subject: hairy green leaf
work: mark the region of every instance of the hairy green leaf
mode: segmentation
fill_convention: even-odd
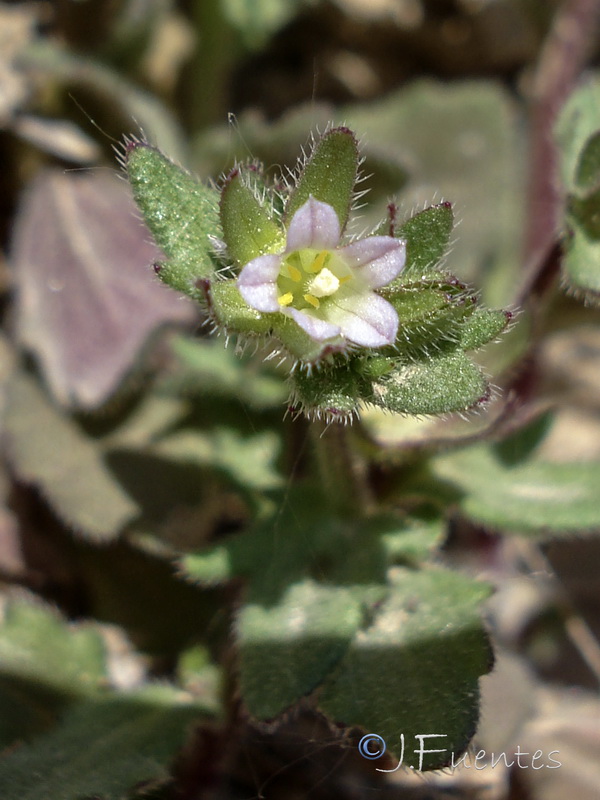
[[[361,604],[348,589],[322,586],[311,581],[291,585],[277,606],[268,607],[252,604],[244,606],[239,613],[236,625],[236,636],[239,655],[240,687],[244,702],[251,714],[261,719],[270,719],[277,716],[318,686],[339,660],[348,646],[362,619]]]
[[[480,617],[480,607],[490,588],[449,570],[433,569],[417,572],[395,567],[391,574],[392,591],[375,615],[370,626],[356,635],[343,658],[326,680],[319,697],[319,707],[333,719],[383,737],[390,752],[403,759],[404,765],[434,770],[450,762],[452,754],[463,752],[474,733],[478,718],[478,678],[490,669],[491,653]],[[425,754],[420,764],[418,734],[438,734],[440,738],[424,740],[424,750],[439,749],[444,752]]]
[[[65,703],[96,694],[103,686],[107,678],[104,642],[92,625],[67,625],[55,611],[31,600],[16,598],[5,599],[2,611],[2,623],[0,627],[0,749],[40,732],[55,722],[56,715]]]
[[[0,782],[3,787],[3,800],[77,800],[84,797],[100,797],[104,800],[122,800],[127,791],[143,780],[168,778],[170,762],[184,741],[186,729],[199,715],[200,709],[179,691],[165,686],[148,688],[138,693],[79,703],[66,713],[60,725],[50,732],[0,758]]]
[[[464,514],[481,523],[500,530],[541,535],[558,535],[570,532],[588,531],[600,528],[600,506],[598,502],[598,487],[600,483],[600,463],[548,463],[532,460],[512,466],[496,456],[492,450],[483,445],[450,455],[439,457],[433,462],[434,473],[458,489],[460,507]]]
[[[246,597],[249,602],[264,604],[276,603],[289,584],[313,576],[325,579],[334,573],[340,552],[357,533],[354,526],[361,525],[362,521],[342,519],[332,513],[322,493],[308,486],[300,486],[275,496],[275,508],[246,531],[229,536],[216,545],[182,558],[181,569],[190,580],[206,585],[242,578],[246,579]],[[372,561],[373,572],[362,577],[365,582],[377,582],[381,577],[379,563]]]

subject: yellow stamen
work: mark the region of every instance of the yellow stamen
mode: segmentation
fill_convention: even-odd
[[[305,301],[309,303],[311,305],[316,309],[318,309],[320,305],[320,301],[314,296],[310,294],[305,294],[304,297]]]
[[[311,265],[307,268],[307,272],[318,273],[322,269],[327,258],[330,252],[323,250],[315,257]]]
[[[278,301],[279,305],[284,306],[290,305],[292,303],[293,299],[293,295],[290,291],[278,297]]]
[[[302,278],[302,274],[300,270],[296,267],[288,263],[287,266],[289,276],[293,282],[300,282]]]
[[[350,275],[344,277],[338,278],[340,284],[342,284],[350,280],[352,276]]]

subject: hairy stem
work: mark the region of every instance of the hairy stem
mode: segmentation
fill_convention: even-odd
[[[333,508],[344,516],[362,516],[369,503],[370,497],[365,465],[356,455],[356,448],[351,445],[352,429],[341,424],[327,424],[320,421],[313,421],[310,430],[318,471],[325,491]]]

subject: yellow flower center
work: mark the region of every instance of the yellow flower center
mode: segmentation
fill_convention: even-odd
[[[327,250],[317,251],[306,249],[291,253],[283,262],[277,282],[279,290],[278,301],[281,307],[291,306],[299,310],[312,308],[316,309],[320,307],[322,299],[334,295],[343,283],[351,279],[352,275],[342,260],[332,252]]]

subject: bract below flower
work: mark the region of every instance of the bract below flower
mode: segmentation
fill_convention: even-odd
[[[286,248],[280,253],[261,255],[244,266],[238,278],[238,286],[243,299],[254,309],[265,312],[279,312],[291,317],[311,338],[321,341],[342,337],[351,342],[367,347],[378,347],[395,342],[398,326],[398,316],[392,305],[374,291],[392,281],[403,270],[406,255],[404,242],[389,236],[371,236],[340,247],[341,230],[338,217],[333,207],[311,197],[292,217],[287,232]]]

